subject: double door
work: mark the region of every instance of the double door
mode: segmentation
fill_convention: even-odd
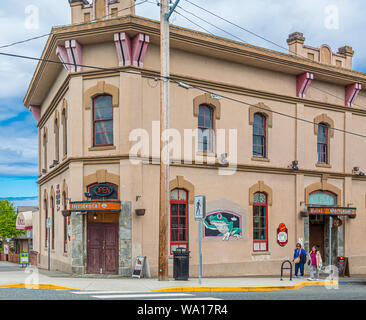
[[[118,223],[110,223],[88,222],[87,233],[87,273],[92,274],[118,274]]]

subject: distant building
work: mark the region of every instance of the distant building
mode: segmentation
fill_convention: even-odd
[[[182,163],[185,146],[181,144],[181,152],[175,154],[170,173],[170,213],[167,225],[170,253],[180,246],[191,252],[190,276],[198,276],[198,226],[194,218],[194,195],[206,195],[207,213],[203,229],[203,276],[239,276],[261,274],[278,274],[281,262],[291,257],[296,243],[301,242],[308,251],[313,244],[319,245],[325,264],[335,261],[337,256],[349,256],[351,273],[366,273],[366,248],[362,240],[366,229],[366,179],[362,171],[366,170],[366,139],[344,131],[365,134],[366,112],[366,96],[359,93],[366,82],[366,74],[352,70],[353,49],[345,45],[335,53],[326,45],[316,48],[304,45],[305,37],[300,33],[292,33],[288,39],[290,53],[286,54],[172,25],[171,30],[171,74],[182,82],[214,91],[216,95],[171,84],[170,126],[183,136],[184,129],[199,130],[196,140],[185,149],[204,158],[202,162]],[[95,0],[92,4],[78,0],[70,2],[73,24],[53,28],[31,82],[23,103],[38,120],[39,154],[39,214],[36,219],[38,227],[34,232],[34,250],[38,252],[38,265],[46,269],[50,242],[51,268],[77,274],[117,274],[130,276],[136,256],[147,256],[152,276],[158,276],[159,150],[153,143],[136,157],[139,163],[133,164],[129,155],[136,142],[129,138],[133,129],[143,128],[150,139],[159,138],[159,114],[160,98],[159,81],[153,81],[160,73],[160,25],[158,21],[135,16],[132,0],[109,1]],[[237,129],[237,168],[233,175],[218,175],[230,160],[230,144],[219,150],[219,129]],[[249,105],[227,100],[224,96],[243,101]],[[170,276],[173,270],[173,260],[170,254]],[[61,62],[65,65],[46,62],[47,59]],[[50,230],[45,224],[51,218]]]

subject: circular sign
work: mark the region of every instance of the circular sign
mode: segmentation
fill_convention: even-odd
[[[288,242],[288,231],[285,224],[281,223],[277,229],[277,242],[281,247],[285,246]]]

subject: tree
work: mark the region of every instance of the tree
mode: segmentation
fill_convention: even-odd
[[[16,225],[17,213],[14,204],[10,203],[9,201],[5,199],[6,200],[0,200],[0,237],[5,238],[10,238],[25,234],[25,231],[16,229]]]

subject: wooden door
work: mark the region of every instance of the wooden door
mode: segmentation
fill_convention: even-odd
[[[309,245],[310,245],[309,249],[311,252],[311,248],[315,245],[319,247],[319,250],[323,259],[324,259],[324,224],[310,224],[310,237]]]
[[[87,273],[94,274],[118,274],[118,223],[104,223],[88,222],[87,249]]]

